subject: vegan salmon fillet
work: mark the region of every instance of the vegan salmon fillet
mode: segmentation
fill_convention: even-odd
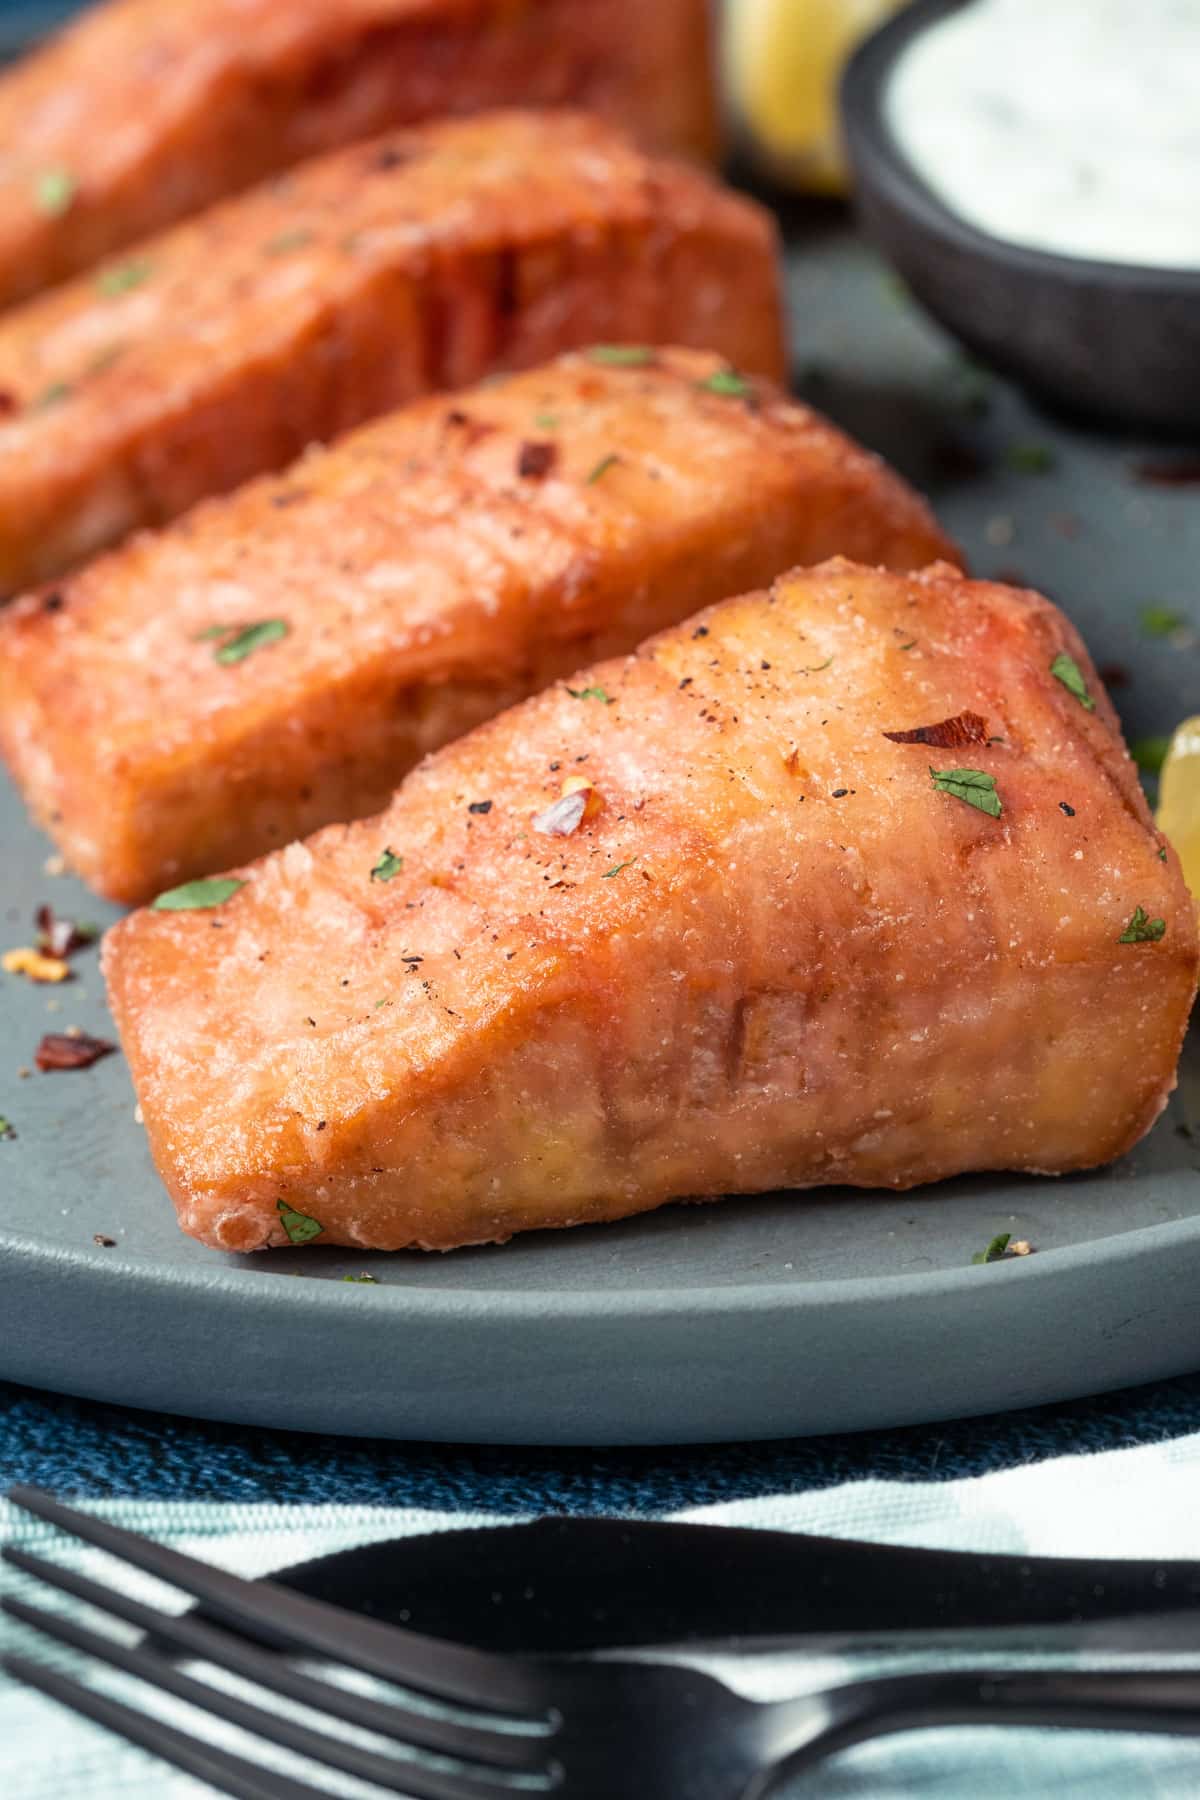
[[[354,146],[222,206],[0,319],[0,594],[49,577],[142,525],[162,524],[199,499],[290,461],[303,449],[433,388],[465,385],[494,369],[528,367],[565,348],[606,338],[677,342],[714,349],[755,372],[778,376],[784,361],[774,226],[769,214],[689,166],[648,158],[613,128],[588,115],[526,112],[478,115]]]
[[[0,305],[10,304],[297,161],[398,126],[499,105],[586,106],[622,123],[650,147],[708,158],[716,149],[706,0],[438,0],[107,0],[0,78]]]
[[[143,535],[51,591],[26,597],[0,616],[0,745],[35,812],[82,875],[111,898],[140,902],[179,880],[252,857],[329,822],[377,811],[418,757],[594,655],[629,650],[650,632],[800,561],[847,549],[864,560],[911,568],[952,550],[922,503],[897,477],[818,416],[706,353],[608,345],[466,393],[422,401],[233,496],[212,502],[158,536]]]
[[[1196,922],[1176,857],[1155,831],[1110,705],[1072,626],[1038,595],[967,580],[945,565],[905,577],[834,561],[717,608],[522,704],[426,761],[378,818],[325,830],[192,897],[204,910],[139,912],[115,927],[103,947],[109,988],[157,1163],[187,1231],[221,1250],[310,1241],[389,1249],[502,1240],[522,1229],[611,1220],[680,1197],[835,1184],[901,1189],[973,1169],[1060,1173],[1116,1158],[1146,1132],[1166,1101],[1196,984]],[[564,776],[592,783],[582,817],[562,805]]]

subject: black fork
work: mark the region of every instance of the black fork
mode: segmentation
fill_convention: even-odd
[[[22,1550],[5,1550],[5,1559],[23,1573],[147,1634],[136,1646],[22,1600],[6,1599],[4,1610],[24,1624],[301,1758],[417,1800],[501,1800],[555,1793],[567,1800],[765,1800],[791,1772],[868,1738],[920,1726],[973,1723],[1042,1725],[1200,1733],[1200,1670],[973,1670],[895,1675],[851,1682],[796,1700],[762,1704],[740,1697],[712,1677],[684,1666],[611,1658],[521,1658],[480,1652],[379,1623],[266,1582],[247,1582],[23,1487],[9,1495],[16,1505],[200,1600],[206,1616],[175,1616]],[[226,1793],[252,1800],[306,1800],[324,1791],[299,1775],[273,1770],[24,1656],[8,1653],[2,1660],[9,1673]],[[185,1670],[175,1658],[179,1653],[263,1688],[262,1700],[248,1700]],[[387,1695],[369,1695],[296,1664],[297,1657],[386,1683]],[[278,1709],[280,1696],[304,1709],[301,1718]],[[371,1734],[373,1745],[346,1734],[346,1727]]]

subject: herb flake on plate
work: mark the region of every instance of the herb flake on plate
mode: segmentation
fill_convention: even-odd
[[[975,1253],[971,1259],[972,1266],[988,1264],[1005,1259],[1011,1239],[1011,1233],[1003,1233],[992,1238],[985,1250]]]
[[[1166,926],[1164,918],[1149,918],[1143,907],[1138,905],[1127,925],[1117,941],[1122,944],[1129,944],[1161,941],[1165,934]]]
[[[1088,690],[1081,671],[1075,660],[1067,652],[1059,652],[1053,659],[1050,665],[1050,672],[1087,711],[1091,712],[1095,711],[1095,702]]]
[[[983,812],[993,818],[1000,818],[1002,811],[1002,801],[996,790],[995,777],[986,772],[973,769],[934,770],[931,765],[929,771],[935,788]]]
[[[609,706],[614,703],[613,698],[608,695],[604,688],[598,685],[593,685],[582,689],[576,690],[567,685],[566,690],[571,697],[580,700],[598,700]]]
[[[1056,465],[1056,457],[1051,447],[1035,442],[1023,442],[1010,445],[1006,454],[1006,464],[1013,472],[1028,474],[1042,474],[1050,472]]]
[[[1135,740],[1130,747],[1130,753],[1137,767],[1142,773],[1156,777],[1161,771],[1170,748],[1171,739],[1164,735],[1156,735]]]
[[[1142,608],[1139,615],[1139,622],[1143,633],[1148,636],[1158,638],[1170,637],[1173,633],[1185,626],[1187,622],[1181,615],[1169,608],[1157,603],[1151,603]]]
[[[246,885],[245,881],[232,877],[197,879],[161,893],[152,903],[152,910],[171,912],[215,909],[224,904]]]
[[[585,485],[593,485],[600,481],[611,468],[618,463],[620,459],[618,453],[612,452],[601,459],[592,469],[585,479]]]
[[[602,878],[607,879],[612,879],[620,875],[623,870],[633,865],[638,859],[635,857],[626,861],[620,862],[604,872]]]
[[[315,1219],[291,1207],[287,1202],[280,1198],[277,1202],[277,1209],[289,1241],[294,1245],[303,1245],[313,1240],[324,1231],[324,1227]]]

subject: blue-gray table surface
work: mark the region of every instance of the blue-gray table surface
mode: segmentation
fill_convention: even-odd
[[[720,1500],[818,1488],[857,1478],[948,1479],[1055,1456],[1168,1439],[1200,1428],[1200,1375],[1111,1396],[1004,1416],[848,1437],[682,1450],[525,1451],[379,1443],[224,1426],[114,1408],[0,1384],[0,1488],[20,1479],[76,1495],[310,1503],[351,1501],[463,1511],[658,1512]],[[1125,680],[1141,607],[1153,602],[1195,616],[1194,570],[1200,563],[1200,493],[1139,482],[1137,469],[1158,447],[1107,439],[1046,419],[1002,383],[978,377],[912,309],[834,211],[781,203],[793,248],[790,267],[799,390],[891,459],[930,493],[979,574],[1028,580],[1048,591],[1087,625],[1089,583],[1126,583],[1129,618],[1091,648],[1107,671],[1131,736],[1157,734],[1175,723],[1173,645],[1148,661],[1141,645],[1136,682]],[[0,55],[30,30],[74,10],[68,0],[0,0]]]

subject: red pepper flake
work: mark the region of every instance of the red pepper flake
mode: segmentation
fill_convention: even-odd
[[[72,953],[93,943],[99,935],[97,927],[57,916],[49,903],[38,907],[35,916],[38,949],[43,955],[60,959],[68,958]]]
[[[39,1069],[45,1072],[86,1068],[106,1056],[116,1052],[117,1046],[113,1043],[81,1032],[77,1035],[51,1033],[44,1036],[35,1053],[35,1061]]]
[[[111,1248],[116,1246],[116,1239],[106,1234],[96,1232],[93,1236],[93,1241],[98,1247]]]
[[[986,720],[976,713],[968,711],[931,725],[898,732],[886,731],[881,734],[894,743],[921,744],[941,748],[960,748],[972,744],[986,742],[988,737]]]
[[[1172,487],[1200,485],[1200,455],[1181,458],[1159,459],[1148,459],[1135,466],[1134,473],[1137,480],[1148,484]]]
[[[517,458],[517,475],[523,479],[542,480],[553,470],[559,454],[557,444],[544,440],[531,440],[521,443]]]
[[[10,417],[19,410],[19,402],[17,396],[10,390],[0,390],[0,417]]]
[[[461,409],[454,408],[445,413],[444,424],[449,429],[461,433],[464,448],[471,447],[495,431],[497,427],[489,422],[473,418]]]
[[[1100,666],[1098,670],[1101,680],[1106,687],[1110,689],[1127,687],[1132,679],[1129,671],[1124,665],[1117,663],[1108,663]]]
[[[371,164],[373,169],[383,172],[389,172],[406,164],[414,159],[417,153],[415,148],[394,144],[385,146],[374,153]]]

